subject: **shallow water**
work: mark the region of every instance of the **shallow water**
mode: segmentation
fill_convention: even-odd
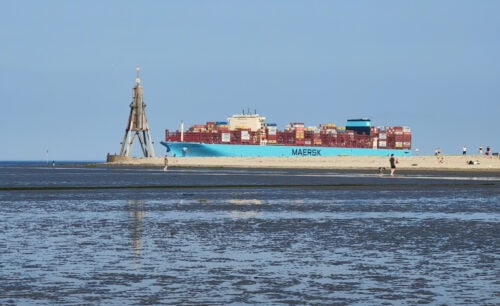
[[[499,261],[500,219],[500,179],[497,175],[437,174],[401,175],[395,178],[379,177],[374,174],[320,171],[172,169],[166,173],[153,169],[0,167],[0,304],[142,305],[147,304],[296,304],[402,305],[429,304],[495,305],[500,303]]]

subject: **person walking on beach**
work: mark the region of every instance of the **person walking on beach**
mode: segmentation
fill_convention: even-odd
[[[466,154],[467,149],[465,145],[463,147],[463,156],[467,155]]]
[[[163,171],[164,171],[166,172],[168,168],[168,160],[167,155],[165,155],[164,160],[164,166]]]
[[[394,174],[396,167],[396,161],[394,157],[394,154],[391,154],[391,156],[389,160],[390,161],[390,165],[391,169],[390,174],[392,176],[394,176]]]
[[[490,148],[488,145],[486,148],[485,155],[488,156],[490,155]]]
[[[481,145],[479,148],[479,155],[482,155],[483,153],[483,149]]]

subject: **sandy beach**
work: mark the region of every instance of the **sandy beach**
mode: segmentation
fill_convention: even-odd
[[[338,169],[377,170],[380,166],[389,172],[390,166],[388,157],[368,156],[336,156],[332,157],[168,157],[168,167],[211,167],[234,168],[277,168],[300,169]],[[497,156],[453,156],[422,156],[398,157],[397,171],[419,170],[468,171],[500,171],[500,158]],[[146,158],[127,158],[119,157],[107,162],[111,165],[122,165],[155,166],[162,167],[164,164],[164,157]],[[468,164],[470,160],[474,164]]]

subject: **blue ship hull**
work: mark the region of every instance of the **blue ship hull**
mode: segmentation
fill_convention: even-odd
[[[272,145],[249,145],[227,144],[209,144],[193,142],[162,142],[160,143],[165,146],[169,155],[179,157],[285,157],[330,156],[387,156],[391,154],[395,156],[411,156],[411,150],[407,149],[382,149],[360,148],[327,147],[307,146],[294,146]]]

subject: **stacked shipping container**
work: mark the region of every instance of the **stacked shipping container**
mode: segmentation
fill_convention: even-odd
[[[172,132],[165,130],[165,138],[167,142],[180,142],[183,133],[183,141],[216,144],[282,145],[329,147],[364,148],[399,149],[411,149],[411,133],[410,128],[398,126],[390,127],[371,127],[368,119],[363,119],[362,125],[363,129],[350,127],[337,126],[331,123],[322,124],[317,127],[309,127],[305,128],[304,123],[291,123],[282,131],[278,130],[276,124],[262,122],[262,118],[253,116],[251,125],[245,125],[245,121],[238,117],[237,126],[232,126],[226,122],[208,122],[203,125],[197,124],[192,126],[185,132],[178,131]],[[255,124],[255,120],[260,120],[261,124]],[[349,124],[353,125],[352,120]]]

